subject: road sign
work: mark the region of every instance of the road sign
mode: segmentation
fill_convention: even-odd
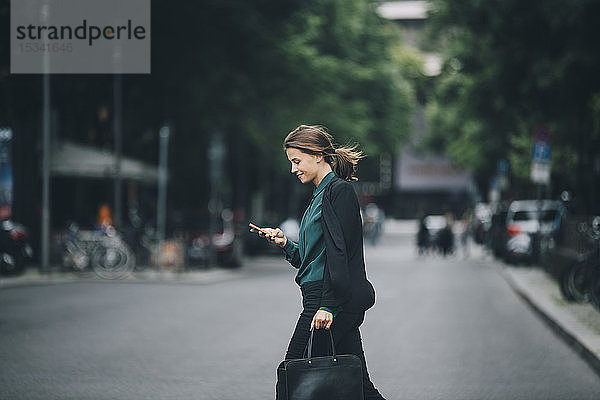
[[[535,162],[535,160],[532,164],[531,173],[531,179],[534,183],[546,185],[550,184],[550,173],[551,169],[550,167],[550,163],[544,162]]]
[[[535,141],[538,142],[544,142],[549,143],[550,141],[550,134],[549,130],[545,127],[541,127],[536,130],[535,135]]]
[[[504,159],[502,159],[497,162],[497,173],[500,175],[505,175],[508,173],[509,165],[508,161]]]
[[[534,161],[545,162],[549,162],[550,160],[551,147],[549,143],[544,141],[537,141],[534,143],[533,158]]]
[[[544,127],[537,129],[534,136],[534,141],[532,162],[531,169],[531,179],[534,183],[546,185],[550,183],[551,162],[550,160],[551,156],[550,133],[548,129]]]

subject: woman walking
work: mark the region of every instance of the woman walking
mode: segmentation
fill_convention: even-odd
[[[357,195],[349,181],[356,180],[355,173],[356,164],[364,156],[354,147],[334,147],[333,138],[322,127],[303,125],[290,132],[284,141],[284,148],[291,165],[291,172],[297,176],[301,183],[311,182],[315,187],[312,197],[302,218],[298,244],[288,240],[280,228],[263,228],[264,232],[250,229],[282,248],[286,258],[298,271],[295,279],[301,289],[303,300],[303,308],[290,341],[285,358],[290,359],[302,358],[312,329],[331,329],[338,354],[354,354],[362,360],[364,399],[383,399],[369,378],[359,328],[363,321],[365,313],[375,303],[375,291],[366,276],[363,249],[362,223]],[[277,382],[278,387],[286,382]]]

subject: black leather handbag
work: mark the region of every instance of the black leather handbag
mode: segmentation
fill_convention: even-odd
[[[363,400],[362,373],[361,359],[355,355],[336,355],[332,333],[329,329],[331,344],[332,356],[312,357],[312,353],[314,330],[312,330],[307,347],[308,351],[307,358],[284,360],[279,364],[277,371],[279,383],[277,398],[281,400]]]

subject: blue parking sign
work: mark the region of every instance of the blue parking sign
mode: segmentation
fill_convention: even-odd
[[[534,161],[543,162],[549,162],[550,158],[551,151],[551,147],[548,142],[544,141],[536,141],[534,144],[533,159]]]

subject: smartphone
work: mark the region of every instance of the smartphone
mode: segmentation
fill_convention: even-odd
[[[263,233],[266,235],[271,235],[270,233],[259,227],[251,223],[249,223],[249,226],[254,229]]]

